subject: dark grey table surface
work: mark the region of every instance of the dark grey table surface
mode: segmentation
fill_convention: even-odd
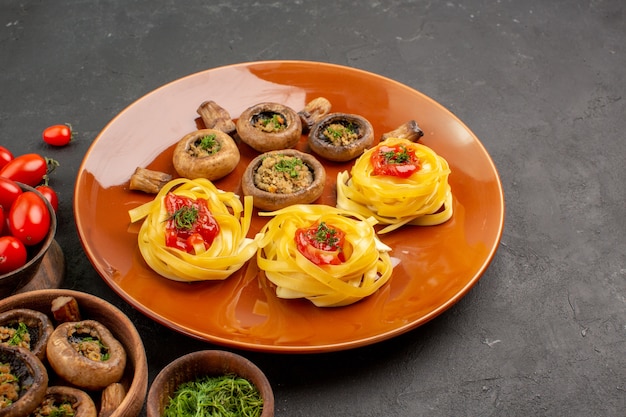
[[[182,336],[150,320],[122,301],[96,273],[83,251],[73,220],[73,190],[78,167],[96,135],[115,115],[141,96],[168,82],[196,72],[233,63],[263,60],[288,59],[330,62],[374,72],[410,86],[433,98],[458,116],[481,139],[499,170],[506,198],[506,223],[498,253],[480,281],[459,303],[429,323],[392,340],[353,350],[311,355],[284,355],[239,351],[266,371],[276,393],[276,416],[626,416],[626,139],[626,5],[622,0],[564,1],[537,0],[401,1],[277,1],[273,2],[140,0],[132,1],[3,0],[0,4],[0,143],[18,154],[36,151],[61,161],[52,181],[61,199],[57,239],[66,256],[67,272],[63,286],[99,295],[123,309],[135,321],[146,345],[151,381],[167,362],[189,351],[218,347]],[[45,125],[70,122],[78,134],[73,144],[63,148],[48,148],[39,137]]]

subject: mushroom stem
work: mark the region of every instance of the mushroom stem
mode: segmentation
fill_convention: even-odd
[[[234,133],[236,130],[236,126],[227,110],[226,110],[213,101],[206,101],[201,104],[197,110],[197,112],[201,117],[204,123],[206,129],[213,129],[222,131],[228,134]]]

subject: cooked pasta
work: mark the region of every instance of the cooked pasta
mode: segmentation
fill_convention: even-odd
[[[257,265],[265,274],[268,280],[276,285],[276,296],[287,299],[306,298],[318,307],[333,307],[351,304],[374,293],[389,280],[393,267],[389,254],[390,248],[379,241],[374,230],[375,219],[362,217],[358,214],[326,205],[294,205],[274,212],[258,213],[263,216],[275,216],[268,221],[261,231],[264,235],[257,253]],[[300,251],[295,237],[298,232],[316,226],[330,236],[335,233],[327,230],[342,232],[344,242],[341,250],[342,262],[334,264],[316,264]]]
[[[337,208],[356,212],[365,217],[373,216],[381,224],[389,225],[378,232],[385,233],[394,230],[406,224],[422,226],[442,224],[452,216],[452,194],[448,179],[450,169],[447,161],[425,145],[398,138],[390,138],[362,154],[354,164],[349,175],[347,171],[340,172],[337,177]],[[417,159],[417,169],[406,177],[391,175],[377,175],[371,157],[381,151],[382,146],[399,148],[410,150]]]
[[[243,205],[236,194],[219,190],[208,179],[198,179],[192,180],[181,178],[168,182],[159,192],[153,200],[129,211],[131,223],[144,219],[138,235],[138,243],[141,254],[148,265],[156,272],[164,277],[178,281],[192,281],[223,280],[242,267],[257,251],[260,234],[253,239],[246,237],[250,226],[252,213],[252,200],[245,197]],[[194,243],[190,253],[175,247],[171,247],[166,244],[166,225],[173,214],[168,212],[165,201],[168,193],[195,201],[204,199],[212,216],[217,224],[219,231],[209,245]]]

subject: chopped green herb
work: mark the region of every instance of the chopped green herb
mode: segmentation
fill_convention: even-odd
[[[15,332],[13,336],[9,339],[8,344],[14,346],[19,345],[22,341],[24,337],[24,335],[28,333],[28,328],[25,323],[21,322],[19,322],[18,327]]]
[[[407,162],[410,160],[410,156],[408,152],[406,147],[401,146],[399,152],[394,150],[386,152],[382,152],[382,154],[385,159],[387,163],[394,164],[402,164]]]
[[[257,388],[246,379],[232,375],[225,375],[216,377],[203,377],[196,380],[181,384],[177,389],[166,408],[163,417],[260,417],[263,407],[263,401]]]
[[[279,172],[286,172],[290,177],[294,178],[298,177],[299,173],[297,167],[301,167],[304,165],[303,161],[299,158],[294,157],[292,158],[283,157],[274,165],[274,169]]]
[[[198,144],[198,147],[210,155],[217,153],[221,149],[221,145],[216,139],[216,134],[211,134],[205,136],[201,138]]]
[[[173,212],[175,213],[169,214],[168,220],[174,220],[175,226],[177,229],[190,230],[198,219],[198,209],[195,207],[188,206],[184,206]]]

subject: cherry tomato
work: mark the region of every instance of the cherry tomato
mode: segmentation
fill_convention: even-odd
[[[415,149],[401,145],[388,146],[382,144],[377,150],[373,152],[370,159],[373,167],[373,171],[374,175],[383,175],[394,176],[402,178],[408,178],[420,168],[419,160],[415,153]]]
[[[14,158],[13,154],[6,148],[2,146],[0,146],[0,169],[13,160]]]
[[[43,139],[47,144],[55,146],[64,146],[68,144],[72,139],[73,134],[71,125],[67,124],[62,125],[56,125],[50,126],[45,129],[42,134]]]
[[[0,275],[6,274],[19,268],[25,264],[27,259],[27,251],[23,243],[18,239],[12,236],[0,236]]]
[[[8,178],[0,176],[0,205],[5,212],[9,211],[13,203],[22,192],[21,187],[14,181]]]
[[[317,223],[307,228],[301,228],[297,229],[294,237],[298,251],[316,265],[338,265],[345,261],[345,255],[343,251],[343,247],[345,240],[345,232],[323,222]]]
[[[9,231],[5,232],[6,218],[6,216],[4,210],[1,210],[0,208],[0,236],[3,236],[9,233],[7,232]]]
[[[9,229],[12,235],[19,239],[27,246],[31,246],[40,242],[47,236],[50,226],[51,220],[50,213],[45,203],[40,196],[31,191],[24,191],[16,200],[12,206],[8,216],[9,224]]]
[[[0,170],[0,176],[35,187],[36,185],[40,184],[46,175],[54,170],[58,166],[58,162],[52,159],[46,158],[38,154],[32,153],[17,156]]]
[[[58,206],[59,202],[57,194],[53,188],[47,185],[40,185],[36,187],[37,192],[38,191],[49,201],[55,212],[58,210]]]
[[[206,200],[201,198],[194,199],[169,193],[165,198],[166,207],[168,214],[168,218],[165,229],[165,234],[166,246],[176,248],[189,253],[198,253],[197,247],[201,250],[203,244],[205,250],[209,248],[220,231],[219,225],[213,216],[209,208]]]

